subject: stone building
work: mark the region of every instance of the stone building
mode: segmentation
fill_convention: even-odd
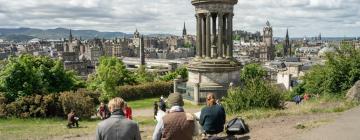
[[[220,98],[226,94],[230,85],[238,85],[239,81],[241,64],[237,60],[233,58],[233,42],[232,37],[233,13],[234,5],[237,4],[238,0],[191,0],[193,6],[195,6],[196,16],[196,27],[197,31],[196,48],[196,57],[188,64],[189,77],[186,86],[186,92],[183,96],[194,101],[196,103],[201,103],[205,102],[206,95],[209,93],[214,93],[217,98]]]
[[[267,21],[266,26],[263,30],[263,44],[260,48],[260,53],[259,51],[260,58],[259,58],[261,62],[264,62],[274,60],[275,56],[275,46],[273,44],[273,31],[272,26],[271,26],[269,21]]]

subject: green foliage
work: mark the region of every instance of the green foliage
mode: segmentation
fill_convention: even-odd
[[[278,43],[275,47],[275,53],[277,57],[281,57],[284,56],[284,46],[281,42],[279,45]]]
[[[59,61],[56,61],[48,57],[44,57],[42,56],[38,57],[30,55],[22,55],[18,57],[11,57],[5,68],[0,71],[0,85],[2,90],[7,98],[12,101],[20,97],[31,95],[35,93],[42,95],[43,94],[53,93],[75,89],[80,86],[80,81],[73,72],[64,70],[63,64]]]
[[[303,87],[305,90],[300,92],[304,92],[312,94],[333,94],[331,95],[344,94],[352,86],[353,86],[356,81],[360,80],[360,50],[353,47],[344,45],[334,53],[330,53],[326,54],[326,59],[325,65],[321,66],[316,66],[312,68],[313,69],[304,75],[303,80],[304,84]],[[297,93],[300,94],[302,93]]]
[[[255,64],[250,64],[246,65],[242,71],[241,70],[241,74],[240,77],[242,81],[247,82],[248,80],[252,80],[252,79],[256,80],[260,80],[265,78],[266,74],[267,74],[265,69],[262,68],[261,65],[257,64],[253,63]]]
[[[266,72],[260,65],[256,64],[250,64],[245,66],[241,74],[241,79],[245,86],[230,89],[227,96],[224,99],[223,103],[227,111],[231,113],[235,113],[240,111],[247,110],[254,108],[276,108],[280,107],[283,100],[283,97],[280,91],[274,87],[269,82],[265,80]]]
[[[95,102],[93,98],[85,92],[83,91],[79,91],[81,92],[65,92],[60,95],[59,100],[62,106],[64,114],[68,114],[72,110],[76,111],[76,114],[81,117],[90,118],[95,112]]]
[[[75,110],[79,116],[84,117],[89,117],[95,113],[95,104],[99,103],[97,99],[99,97],[99,93],[91,92],[84,90],[79,90],[75,92],[64,92],[59,94],[39,95],[33,95],[20,97],[14,101],[8,101],[4,96],[0,96],[0,117],[17,117],[21,118],[38,117],[63,117],[67,115],[71,109]]]
[[[90,82],[89,88],[93,90],[98,90],[102,92],[102,97],[101,95],[102,100],[108,100],[110,95],[114,95],[116,92],[116,87],[119,86],[130,84],[134,84],[136,83],[135,76],[129,71],[126,68],[122,61],[115,57],[101,57],[99,61],[99,65],[96,70],[95,74],[91,76],[89,80]]]
[[[111,95],[109,98],[110,99],[116,97],[120,97],[127,101],[132,100],[147,98],[155,97],[159,97],[162,95],[166,96],[172,92],[173,90],[173,83],[171,82],[153,82],[149,83],[145,83],[140,85],[126,85],[117,87],[116,91],[118,91],[116,93]]]
[[[188,43],[184,44],[184,48],[192,48],[193,47],[190,43],[186,42]]]
[[[234,35],[233,38],[233,40],[240,40],[241,38],[241,36],[239,35]]]
[[[188,77],[188,71],[186,67],[181,67],[177,68],[174,72],[169,72],[165,75],[159,78],[163,81],[171,81],[178,77],[179,76],[183,79],[187,79]]]
[[[135,72],[136,82],[139,83],[153,82],[157,76],[156,73],[148,72],[146,70],[145,66],[140,66]]]

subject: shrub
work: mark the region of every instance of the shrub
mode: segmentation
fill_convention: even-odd
[[[74,92],[64,92],[60,94],[59,101],[60,102],[63,109],[63,111],[65,115],[69,113],[72,110],[76,111],[76,114],[80,117],[85,118],[89,118],[94,114],[95,110],[95,102],[93,98],[83,90],[82,91]]]
[[[240,88],[241,87],[230,89],[227,96],[224,99],[223,103],[225,108],[227,112],[234,113],[245,110],[248,110],[254,108],[278,108],[282,106],[283,97],[280,91],[269,84],[267,84],[264,82],[256,82],[256,83]]]
[[[139,85],[130,85],[120,86],[116,89],[117,93],[118,94],[113,95],[109,98],[108,99],[116,97],[120,97],[124,99],[125,100],[134,100],[138,99],[154,97],[158,97],[162,95],[166,96],[172,92],[173,92],[173,83],[171,82],[154,82],[152,83],[146,83]]]

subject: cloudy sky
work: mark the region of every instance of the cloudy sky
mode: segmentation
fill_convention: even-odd
[[[79,29],[93,29],[103,31],[120,31],[130,33],[138,28],[141,33],[168,33],[180,35],[185,20],[189,33],[195,33],[195,25],[194,8],[191,4],[190,0],[55,0],[0,0],[0,27],[31,27],[44,29],[60,27]],[[274,35],[280,37],[285,36],[286,28],[289,28],[290,36],[296,37],[313,36],[317,35],[321,32],[323,36],[329,36],[347,37],[360,35],[360,0],[239,0],[239,3],[235,6],[234,29],[240,29],[253,32],[262,30],[262,29],[268,19],[274,28]]]

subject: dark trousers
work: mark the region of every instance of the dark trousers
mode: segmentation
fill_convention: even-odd
[[[72,122],[68,122],[67,128],[68,127],[69,128],[74,127],[78,127],[78,121],[76,120]]]

